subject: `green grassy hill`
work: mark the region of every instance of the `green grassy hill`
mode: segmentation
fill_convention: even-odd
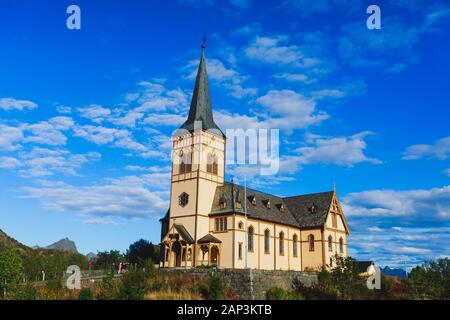
[[[28,247],[9,236],[3,231],[0,228],[0,249],[8,247],[15,247],[19,249],[26,250],[30,250],[32,249]]]

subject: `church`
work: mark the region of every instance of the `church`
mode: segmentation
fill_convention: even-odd
[[[205,46],[203,45],[193,96],[187,121],[173,134],[173,157],[171,181],[170,207],[165,217],[161,219],[161,268],[192,268],[200,266],[215,266],[219,268],[246,268],[268,270],[292,270],[296,271],[317,270],[323,266],[332,267],[334,256],[339,255],[346,257],[348,253],[347,240],[350,232],[335,190],[327,192],[287,197],[280,197],[241,186],[225,180],[225,163],[226,137],[214,121],[210,96],[205,56]]]

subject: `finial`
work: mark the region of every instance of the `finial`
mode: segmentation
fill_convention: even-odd
[[[202,39],[202,49],[205,49],[206,47],[207,35],[207,31],[206,28],[203,36]]]
[[[335,194],[336,192],[336,184],[337,183],[333,182],[333,190]]]

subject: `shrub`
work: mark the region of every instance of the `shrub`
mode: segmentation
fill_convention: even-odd
[[[222,282],[219,277],[213,275],[207,283],[200,286],[200,292],[203,297],[207,300],[225,300],[226,296],[225,297],[224,289],[225,289]]]
[[[96,296],[95,294],[96,299],[101,300],[113,300],[117,298],[119,289],[117,284],[114,280],[113,276],[109,274],[109,276],[104,278],[98,287],[98,290],[96,290]]]
[[[138,270],[140,271],[132,271],[125,274],[122,278],[122,284],[119,290],[119,296],[118,294],[119,299],[126,300],[143,300],[146,292],[146,279],[144,271]]]
[[[93,296],[92,292],[90,288],[84,288],[80,290],[79,295],[79,300],[93,300]]]
[[[266,296],[267,300],[288,300],[289,297],[289,293],[283,289],[278,287],[272,287],[266,292]]]

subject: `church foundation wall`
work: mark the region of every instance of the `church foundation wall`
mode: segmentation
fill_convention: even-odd
[[[262,300],[266,299],[266,292],[273,287],[278,287],[291,291],[294,280],[297,279],[306,286],[310,286],[318,281],[317,274],[308,272],[272,270],[236,269],[160,269],[160,273],[168,275],[182,275],[202,279],[211,277],[217,275],[230,290],[241,299],[256,300]]]

